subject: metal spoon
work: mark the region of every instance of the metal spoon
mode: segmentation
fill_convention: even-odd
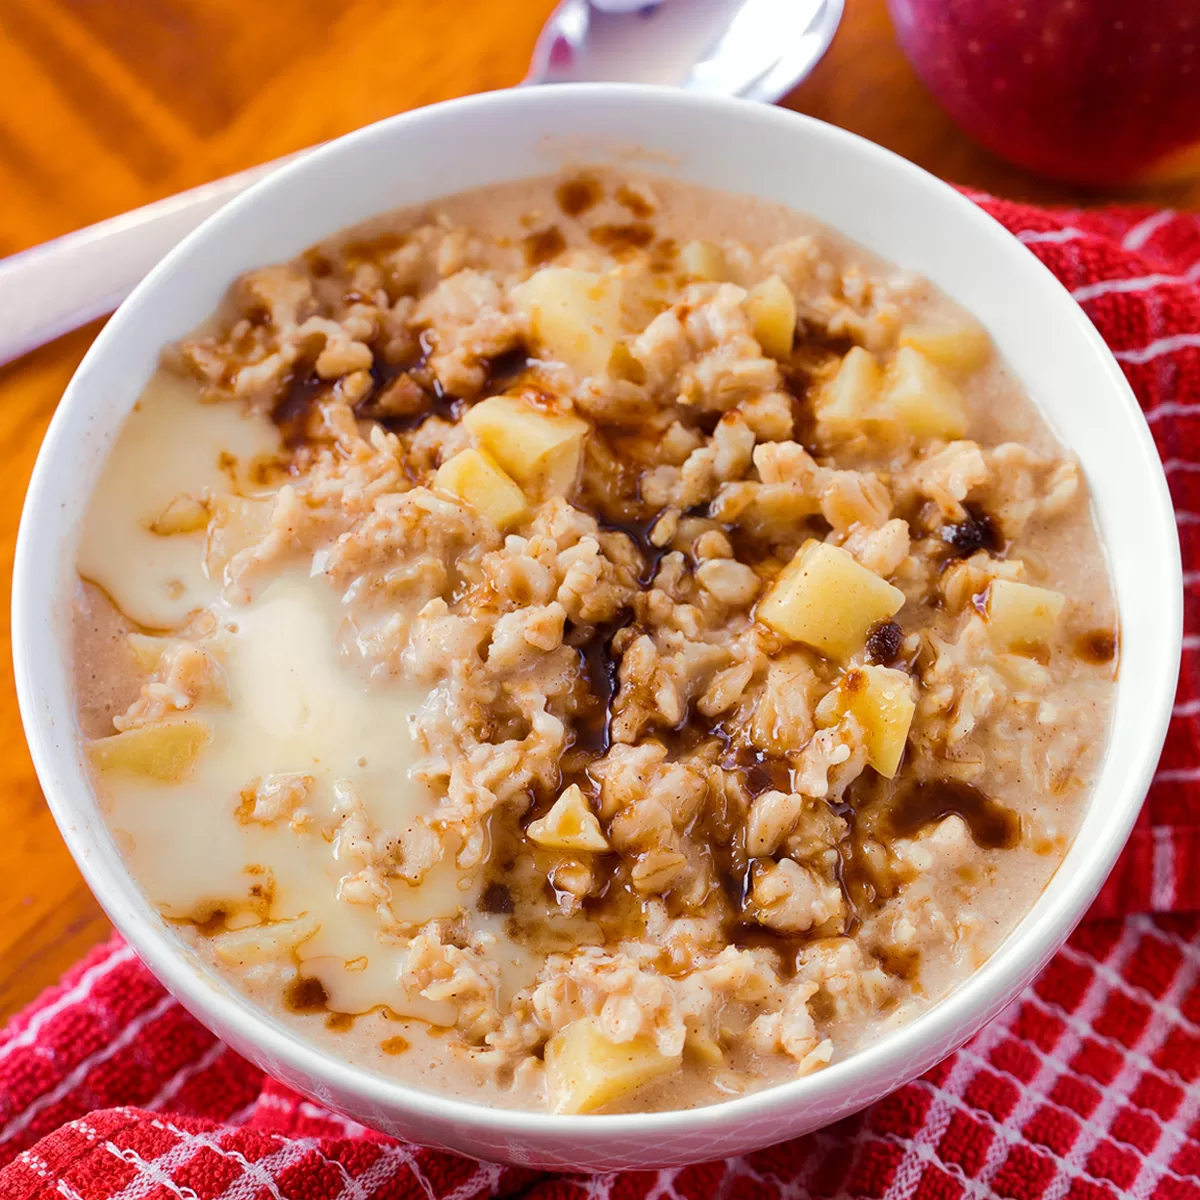
[[[524,85],[590,80],[658,83],[774,103],[801,81],[825,52],[842,17],[842,0],[562,0],[542,29]],[[0,260],[0,365],[115,309],[143,277],[180,240],[233,197],[295,156],[290,155],[159,201]]]

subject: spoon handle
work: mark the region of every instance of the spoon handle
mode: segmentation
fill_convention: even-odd
[[[796,84],[823,54],[840,20],[843,0],[587,0],[561,0],[539,39],[525,83],[597,79],[671,83],[710,92],[772,102]],[[297,154],[195,188],[0,260],[0,365],[115,309],[172,247],[234,196]]]
[[[0,365],[115,309],[134,287],[180,240],[233,197],[289,160],[291,156],[262,164],[93,225],[0,260]]]

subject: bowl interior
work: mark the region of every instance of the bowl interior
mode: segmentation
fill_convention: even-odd
[[[328,1058],[255,1013],[219,981],[195,970],[126,874],[87,783],[75,738],[69,628],[75,552],[82,514],[118,427],[156,364],[159,350],[209,316],[233,278],[250,267],[286,259],[327,234],[373,215],[470,187],[543,173],[567,163],[620,162],[791,205],[825,222],[898,266],[921,272],[982,321],[1061,439],[1083,462],[1111,566],[1122,622],[1122,657],[1110,748],[1078,837],[1045,894],[993,958],[951,997],[886,1041],[803,1081],[686,1116],[693,1137],[740,1121],[757,1145],[838,1116],[935,1061],[1003,1005],[1055,949],[1095,893],[1127,835],[1154,768],[1174,693],[1180,641],[1180,567],[1173,515],[1157,455],[1128,385],[1079,307],[1022,246],[967,200],[900,159],[849,134],[781,110],[645,88],[582,86],[491,94],[419,112],[362,130],[285,168],[217,215],[162,263],[102,332],[66,393],[42,450],[23,517],[14,590],[14,645],[21,706],[38,773],[69,846],[116,924],[173,990],[239,1047],[295,1078],[382,1108],[416,1106],[459,1126],[536,1139],[569,1128],[586,1142],[620,1134],[653,1139],[680,1129],[678,1115],[564,1118],[495,1112],[414,1092]],[[765,1132],[753,1119],[786,1109],[791,1121]]]

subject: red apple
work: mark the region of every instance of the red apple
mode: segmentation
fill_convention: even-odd
[[[1200,174],[1200,0],[888,0],[900,45],[925,83],[957,123],[992,152],[1032,171],[1073,182],[1110,186]]]

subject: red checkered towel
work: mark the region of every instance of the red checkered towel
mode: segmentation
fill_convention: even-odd
[[[1088,312],[1126,370],[1153,430],[1175,496],[1189,589],[1182,680],[1161,768],[1131,843],[1090,917],[1034,985],[967,1046],[922,1078],[854,1117],[816,1134],[747,1157],[674,1170],[592,1178],[551,1176],[474,1162],[382,1138],[282,1088],[223,1046],[178,1007],[118,938],[98,950],[0,1034],[0,1169],[0,1196],[74,1200],[369,1200],[373,1197],[462,1200],[491,1196],[607,1200],[859,1196],[937,1200],[997,1194],[1026,1200],[1083,1200],[1127,1194],[1160,1200],[1200,1200],[1200,756],[1196,752],[1200,729],[1200,614],[1191,588],[1200,582],[1200,216],[1129,210],[1053,213],[974,196],[1057,273]]]

